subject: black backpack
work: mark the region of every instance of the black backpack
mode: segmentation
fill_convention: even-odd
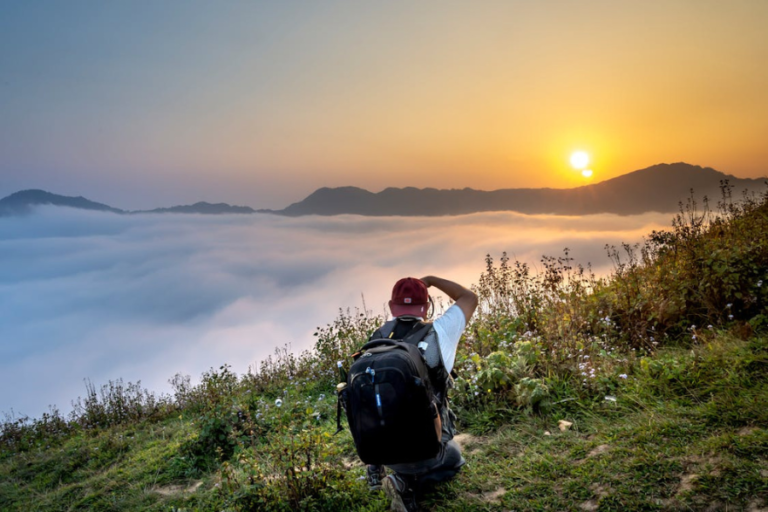
[[[349,425],[360,459],[367,464],[393,464],[414,462],[432,458],[438,455],[442,441],[434,429],[440,403],[435,395],[427,365],[417,345],[425,338],[431,329],[431,325],[418,321],[399,320],[389,338],[380,338],[380,330],[376,332],[354,357],[354,361],[347,375],[347,384],[342,393]]]

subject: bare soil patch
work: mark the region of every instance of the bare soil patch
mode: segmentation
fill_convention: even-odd
[[[587,458],[589,458],[597,456],[602,454],[605,453],[610,450],[610,446],[606,444],[603,444],[596,447],[587,454]]]
[[[459,445],[462,450],[467,448],[471,445],[479,442],[479,438],[468,433],[462,433],[454,436],[453,440]]]
[[[171,485],[160,487],[153,489],[153,491],[164,496],[172,496],[180,494],[191,493],[195,492],[202,484],[202,481],[197,481],[188,486],[180,485]]]
[[[682,493],[691,491],[693,489],[693,485],[695,481],[699,475],[695,474],[685,474],[681,479],[680,484],[676,493],[676,495],[680,495]]]
[[[500,487],[494,491],[490,491],[482,494],[482,500],[486,502],[497,502],[507,491],[502,487]]]
[[[459,446],[462,450],[470,454],[474,454],[480,452],[480,447],[486,440],[468,433],[463,433],[456,435],[453,439]]]
[[[595,483],[590,486],[590,488],[595,494],[601,498],[608,496],[610,487],[607,485]]]

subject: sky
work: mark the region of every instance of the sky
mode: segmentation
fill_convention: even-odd
[[[479,281],[486,253],[498,260],[503,251],[541,270],[541,255],[560,256],[567,246],[578,264],[592,263],[598,274],[612,269],[603,245],[637,241],[652,230],[669,226],[670,215],[613,216],[562,217],[501,212],[449,217],[410,218],[345,216],[288,218],[270,215],[124,215],[46,206],[25,217],[0,217],[0,412],[38,417],[54,404],[66,415],[76,397],[85,395],[84,379],[89,379],[98,387],[111,380],[138,381],[154,393],[171,392],[168,380],[180,372],[198,383],[201,372],[229,363],[238,375],[287,344],[295,353],[313,347],[315,328],[333,321],[341,308],[366,308],[374,314],[384,314],[394,281],[405,276],[437,275],[469,286]]]
[[[323,186],[357,186],[376,191],[391,186],[451,188],[572,187],[588,182],[569,165],[569,156],[578,149],[589,153],[595,182],[659,163],[684,161],[744,177],[764,176],[768,167],[768,65],[768,2],[761,0],[667,0],[663,2],[568,1],[274,2],[133,1],[129,2],[0,0],[0,197],[21,189],[39,188],[66,195],[82,195],[126,210],[207,201],[280,209]]]

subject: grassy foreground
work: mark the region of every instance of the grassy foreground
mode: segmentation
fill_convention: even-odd
[[[489,260],[477,287],[482,306],[466,333],[455,365],[459,375],[452,397],[467,465],[455,480],[426,493],[420,505],[429,510],[768,510],[768,203],[765,196],[732,203],[726,186],[717,214],[689,202],[668,232],[652,233],[643,246],[609,250],[617,262],[614,274],[601,280],[565,257],[543,259],[544,271],[537,274],[522,263]],[[112,382],[98,389],[91,385],[67,418],[54,409],[39,419],[6,417],[0,427],[0,511],[116,510],[199,511],[300,510],[388,510],[384,494],[368,492],[349,432],[335,434],[336,361],[346,359],[382,319],[363,312],[342,312],[334,322],[318,329],[315,349],[297,356],[284,349],[249,373],[238,377],[227,366],[204,373],[198,386],[180,374],[172,379],[173,396],[157,396],[137,385]]]

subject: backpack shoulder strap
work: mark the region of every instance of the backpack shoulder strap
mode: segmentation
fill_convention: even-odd
[[[385,338],[389,338],[392,334],[397,324],[397,320],[396,318],[389,321],[384,324],[379,328],[369,337],[369,341]]]
[[[403,337],[403,341],[409,344],[416,345],[420,342],[424,340],[429,333],[432,327],[432,323],[420,322],[420,321],[415,323],[414,327]]]

